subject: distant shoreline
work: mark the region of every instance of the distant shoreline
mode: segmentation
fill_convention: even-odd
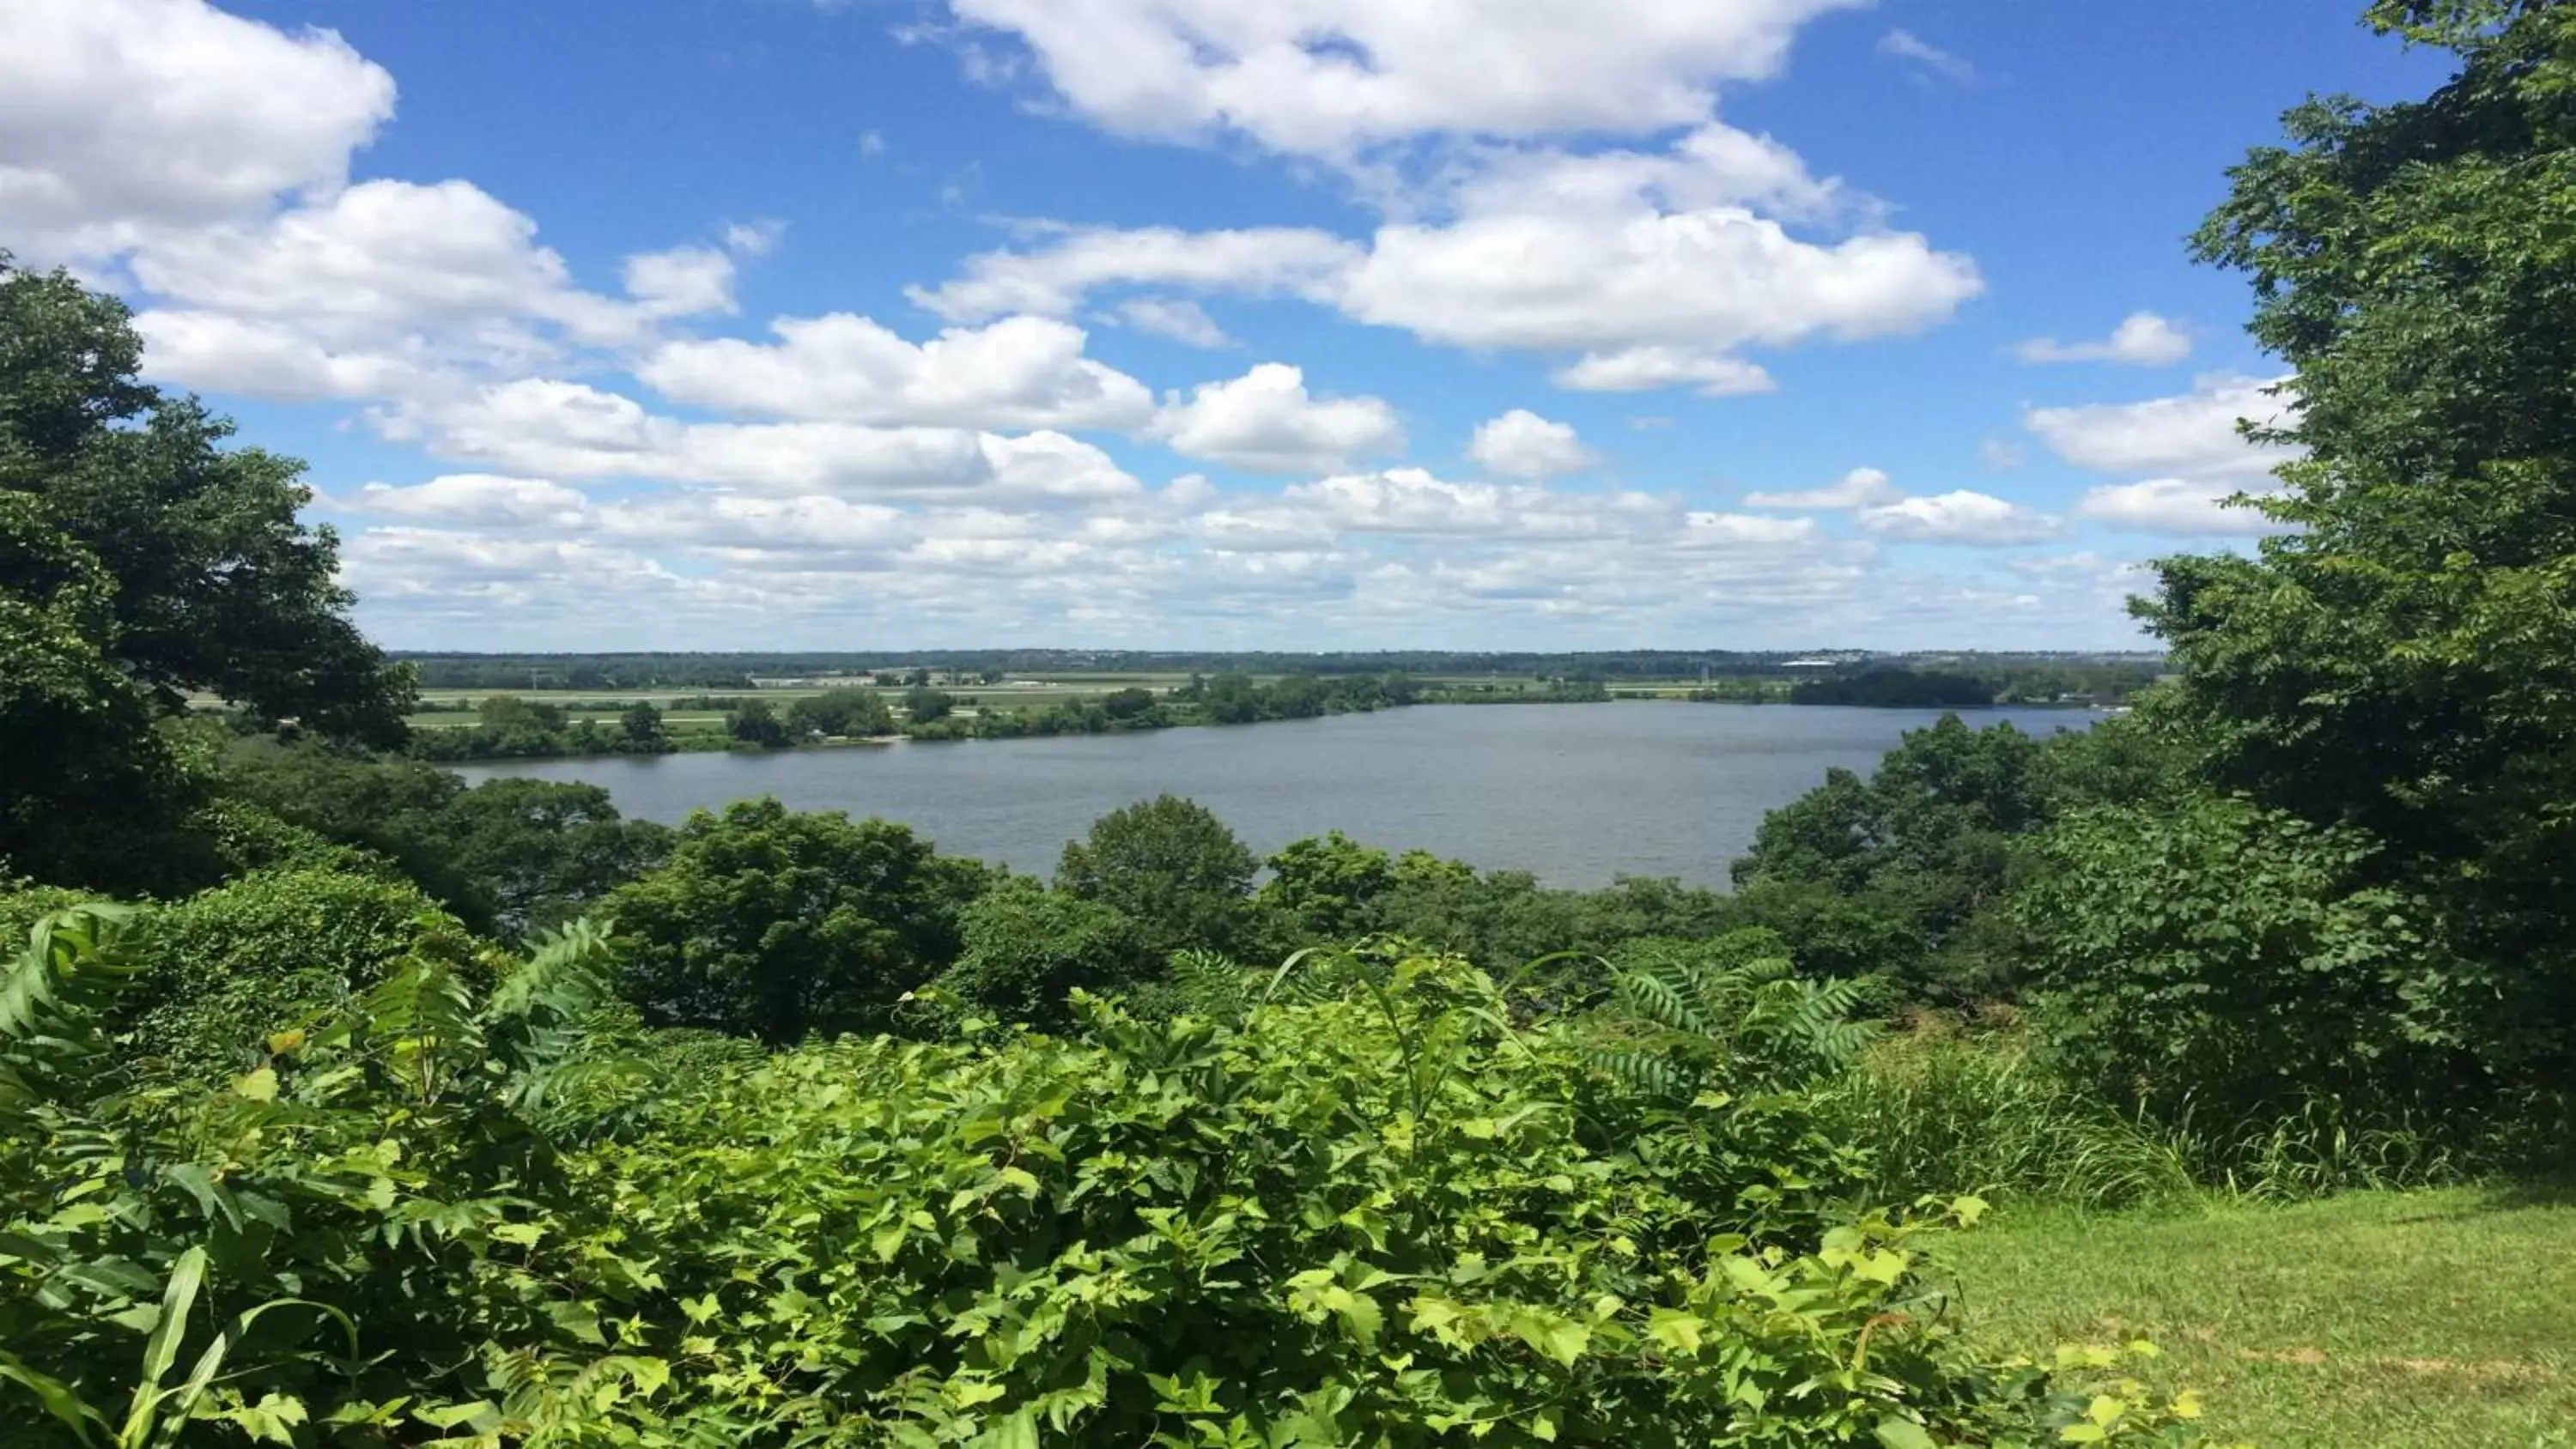
[[[590,760],[686,754],[790,755],[813,750],[978,743],[1010,743],[1027,739],[1157,732],[1176,729],[1245,728],[1398,709],[1481,708],[1510,705],[1604,705],[1641,703],[1775,709],[1831,708],[1969,714],[2016,711],[2113,714],[2126,707],[2059,701],[1992,701],[1981,704],[1936,705],[1772,699],[1694,699],[1683,693],[1612,692],[1607,698],[1560,698],[1537,695],[1423,699],[1408,704],[1298,716],[1235,721],[1180,719],[1095,730],[985,734],[976,731],[817,738],[763,746],[719,736],[695,735],[669,741],[663,749],[613,749],[419,756],[437,765],[493,765],[517,762]]]

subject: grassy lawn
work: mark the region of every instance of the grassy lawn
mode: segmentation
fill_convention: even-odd
[[[1992,1349],[2043,1353],[2060,1342],[2156,1341],[2170,1382],[2203,1390],[2213,1439],[2280,1449],[2576,1449],[2576,1195],[2504,1189],[2361,1194],[2289,1207],[2218,1205],[2175,1216],[2012,1215],[1945,1245],[1969,1332]]]

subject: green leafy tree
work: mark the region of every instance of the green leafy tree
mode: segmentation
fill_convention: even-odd
[[[565,728],[565,714],[559,705],[508,694],[493,694],[483,698],[477,705],[478,722],[482,728],[501,733],[549,734]]]
[[[821,1034],[882,1029],[900,995],[929,981],[958,957],[961,910],[983,890],[986,872],[974,862],[943,858],[903,825],[877,820],[853,821],[839,812],[792,813],[773,799],[758,799],[695,815],[681,828],[666,865],[612,893],[603,906],[625,951],[623,991],[657,1024],[706,1027],[778,1043]]]
[[[647,750],[660,748],[668,742],[663,712],[649,700],[640,700],[628,708],[620,715],[620,727],[628,744]]]
[[[1311,837],[1288,844],[1266,862],[1272,876],[1257,892],[1258,907],[1283,921],[1301,943],[1352,940],[1379,929],[1381,902],[1396,881],[1393,861],[1385,851],[1366,847],[1333,830],[1323,837]]]
[[[352,597],[335,582],[336,538],[296,520],[312,493],[299,482],[302,464],[255,448],[224,448],[233,427],[189,398],[170,397],[137,381],[142,348],[121,302],[85,289],[65,272],[38,274],[12,269],[0,254],[0,490],[33,497],[44,522],[93,558],[107,588],[88,608],[107,615],[88,635],[122,672],[172,709],[192,690],[219,695],[263,721],[292,720],[317,733],[386,745],[401,741],[410,677],[363,638],[346,614]]]
[[[487,695],[477,703],[477,724],[470,737],[476,755],[484,757],[538,757],[562,753],[577,746],[568,736],[566,716],[560,705],[509,694]]]
[[[796,700],[788,709],[788,724],[796,730],[838,737],[878,736],[893,733],[895,726],[892,711],[877,690],[856,687],[835,689]]]
[[[1971,708],[1992,705],[1996,698],[1996,686],[1985,679],[1941,671],[1879,668],[1852,675],[1799,682],[1789,691],[1790,704],[1911,708]]]
[[[2494,0],[2383,0],[2367,12],[2373,27],[2455,57],[2454,76],[2426,99],[2381,105],[2324,98],[2289,113],[2287,145],[2257,150],[2232,173],[2232,192],[2195,238],[2200,257],[2248,276],[2257,301],[2252,335],[2296,371],[2260,435],[2303,450],[2281,473],[2284,490],[2249,502],[2289,531],[2263,541],[2258,553],[2165,560],[2157,594],[2140,608],[2183,674],[2163,709],[2198,751],[2205,780],[2331,831],[2361,830],[2380,844],[2355,884],[2419,891],[2438,906],[2449,940],[2488,977],[2485,1050],[2533,1077],[2566,1080],[2576,1067],[2576,705],[2576,407],[2575,230],[2567,222],[2576,193],[2576,8]]]
[[[1239,670],[1227,670],[1200,683],[1199,697],[1211,723],[1230,724],[1255,722],[1264,717],[1260,687],[1250,674]]]
[[[956,705],[953,696],[924,682],[915,684],[904,696],[906,717],[914,724],[934,723],[948,718]]]
[[[1325,712],[1326,698],[1324,687],[1312,673],[1296,673],[1279,680],[1266,691],[1263,711],[1271,717],[1293,719],[1316,717]]]
[[[163,884],[154,851],[172,849],[168,838],[203,792],[156,724],[153,702],[116,662],[112,583],[89,551],[45,521],[33,498],[0,491],[0,748],[8,757],[7,785],[0,787],[0,862],[45,879],[138,891]]]
[[[440,875],[470,883],[472,901],[490,928],[514,935],[557,928],[618,887],[656,868],[670,851],[674,832],[655,822],[623,819],[605,789],[589,784],[498,777],[452,795],[415,827],[440,857]]]
[[[292,826],[381,857],[478,929],[491,927],[494,903],[450,856],[441,817],[465,788],[460,776],[428,764],[399,758],[377,758],[312,742],[255,737],[228,741],[216,755],[216,785],[225,797],[259,809]]]
[[[496,778],[468,789],[455,773],[413,760],[367,757],[314,744],[255,738],[231,741],[218,757],[217,784],[225,799],[273,816],[283,827],[364,852],[417,884],[476,930],[516,933],[557,924],[658,862],[668,850],[670,831],[655,823],[621,819],[607,792],[594,785]]]
[[[1099,701],[1112,720],[1129,721],[1148,715],[1157,705],[1152,691],[1137,687],[1129,687],[1110,693]]]
[[[1142,982],[1155,974],[1156,962],[1144,945],[1136,923],[1115,908],[1047,889],[1032,880],[1015,879],[996,886],[962,913],[962,955],[936,983],[975,1008],[1005,1020],[1055,1028],[1067,1023],[1067,995],[1077,988],[1103,994]]]
[[[725,718],[728,735],[735,740],[762,748],[776,748],[789,744],[790,738],[787,728],[767,701],[754,698],[741,701]]]
[[[1159,955],[1187,947],[1231,951],[1249,922],[1248,903],[1258,858],[1211,812],[1186,798],[1166,795],[1112,812],[1095,823],[1086,840],[1067,844],[1056,875],[1056,886],[1073,897],[1110,905],[1136,921],[1149,948]]]
[[[396,971],[406,959],[434,959],[472,975],[483,970],[480,945],[456,919],[407,882],[328,869],[257,872],[144,914],[143,925],[153,950],[129,1002],[135,1013],[126,1027],[134,1051],[155,1074],[204,1083],[225,1081],[257,1064],[273,1031],[311,1028]]]
[[[2049,818],[2041,762],[2049,748],[2006,723],[1974,731],[1953,714],[1927,729],[1909,731],[1866,782],[1849,770],[1830,771],[1825,785],[1765,816],[1750,852],[1732,865],[1749,921],[1780,931],[1806,969],[1833,974],[1889,972],[1917,994],[1963,998],[2009,992],[2013,970],[2009,950],[1989,952],[1990,937],[1973,928],[2003,901],[2011,882],[2015,842]]]
[[[295,513],[311,495],[295,481],[301,465],[256,450],[219,448],[231,429],[190,400],[167,398],[136,380],[141,347],[120,302],[85,290],[68,275],[19,272],[0,253],[0,759],[0,861],[50,879],[116,891],[180,892],[208,882],[222,870],[198,753],[157,722],[180,713],[190,690],[221,694],[253,720],[293,719],[314,732],[384,741],[399,739],[408,678],[363,641],[344,614],[350,597],[335,584],[332,534],[300,526]]]
[[[1463,953],[1475,952],[1552,1007],[1569,1007],[1591,999],[1603,985],[1592,959],[1627,941],[1655,937],[1700,938],[1739,924],[1739,913],[1726,896],[1664,880],[1624,878],[1599,891],[1550,889],[1528,871],[1479,871],[1470,865],[1414,849],[1398,856],[1366,916],[1371,929]],[[1545,973],[1534,977],[1524,968],[1553,957]]]

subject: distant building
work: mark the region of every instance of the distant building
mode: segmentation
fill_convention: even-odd
[[[1823,668],[1827,669],[1837,667],[1839,661],[1828,658],[1803,658],[1784,661],[1780,667],[1794,669],[1814,669]]]

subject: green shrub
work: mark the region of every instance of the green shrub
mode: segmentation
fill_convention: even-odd
[[[1145,947],[1136,924],[1114,908],[1047,889],[1033,881],[1013,879],[986,893],[961,915],[963,951],[957,962],[937,979],[936,985],[967,1009],[1009,1022],[1058,1027],[1066,1021],[1068,995],[1077,988],[1097,993],[1122,990],[1148,980],[1158,964]]]
[[[312,1033],[282,1034],[230,1092],[128,1094],[105,1025],[148,987],[152,934],[134,910],[101,906],[47,920],[0,980],[0,1241],[0,1403],[10,1415],[9,1444],[37,1449],[273,1443],[299,1445],[501,1441],[581,1443],[650,1366],[598,1361],[578,1323],[549,1315],[573,1300],[525,1266],[526,1223],[554,1218],[533,1196],[555,1182],[540,1104],[578,1075],[567,1062],[598,1002],[599,939],[577,935],[514,967],[487,993],[438,961],[411,957]],[[548,1371],[568,1362],[588,1369],[580,1386],[557,1383]]]
[[[0,877],[0,949],[13,954],[25,946],[35,925],[47,918],[96,898],[94,893]]]
[[[1008,1033],[978,1044],[843,1040],[763,1057],[723,1038],[604,1035],[604,942],[580,927],[482,990],[442,963],[412,957],[313,1033],[283,1039],[221,1099],[136,1113],[101,1070],[99,1022],[143,964],[129,916],[51,921],[0,987],[0,1388],[30,1449],[117,1442],[462,1443],[546,1445],[1529,1444],[2056,1445],[2073,1425],[2172,1444],[2173,1408],[2126,1389],[2098,1398],[2033,1365],[1980,1365],[1919,1302],[1917,1223],[1834,1205],[1844,1164],[1794,1100],[1674,1102],[1595,1073],[1572,1032],[1513,1033],[1491,981],[1456,960],[1377,953],[1336,997],[1254,1007],[1238,1027],[1192,1018],[1147,1025],[1096,1003],[1083,1040]]]
[[[1101,816],[1084,840],[1066,844],[1055,878],[1057,888],[1073,896],[1114,907],[1136,923],[1148,949],[1160,955],[1187,948],[1229,950],[1238,948],[1251,921],[1249,901],[1258,860],[1212,812],[1187,799],[1166,794]]]
[[[427,957],[469,972],[480,968],[482,945],[416,887],[381,874],[355,874],[329,867],[261,871],[173,903],[129,906],[127,932],[137,959],[138,986],[105,1022],[121,1039],[120,1056],[148,1078],[211,1082],[227,1079],[257,1057],[271,1032],[309,1022],[376,984],[407,957]],[[0,893],[0,939],[17,951],[41,919],[95,899],[85,893],[46,886]]]
[[[2449,953],[2429,906],[2402,888],[2374,879],[2377,844],[2357,829],[2322,829],[2239,800],[2197,797],[2161,809],[2081,811],[2037,838],[2038,869],[2014,900],[2014,917],[2034,951],[2034,1014],[2055,1053],[2072,1073],[2118,1100],[2141,1100],[2170,1118],[2187,1106],[2222,1121],[2279,1114],[2315,1092],[2342,1095],[2361,1113],[2418,1103],[2468,1107],[2494,1090],[2473,1054],[2479,980]]]
[[[1830,1081],[1850,1066],[1875,1034],[1874,1025],[1854,1019],[1867,987],[1852,981],[1821,982],[1797,976],[1780,937],[1766,929],[1748,928],[1704,941],[1647,940],[1624,946],[1611,960],[1611,1004],[1585,1025],[1600,1036],[1599,1060],[1630,1083],[1683,1099],[1708,1091],[1785,1093]]]
[[[682,827],[665,865],[612,893],[602,909],[614,919],[623,950],[621,988],[653,1024],[704,1027],[786,1044],[809,1034],[882,1029],[897,1002],[955,961],[959,948],[959,911],[985,887],[985,872],[973,862],[943,858],[903,825],[877,820],[854,822],[839,812],[791,812],[771,798],[696,814]]]
[[[139,918],[145,957],[133,1013],[119,1022],[132,1036],[132,1052],[154,1072],[195,1081],[225,1080],[260,1057],[267,1037],[281,1028],[305,1026],[379,983],[407,958],[433,959],[468,972],[478,969],[482,946],[423,893],[406,883],[330,870],[264,871],[172,904],[145,908]]]
[[[655,1262],[660,1291],[620,1312],[650,1326],[648,1300],[681,1304],[696,1368],[676,1396],[750,1386],[802,1431],[856,1442],[1182,1444],[1633,1443],[2041,1442],[2076,1410],[2042,1405],[2039,1376],[1974,1368],[1934,1318],[1912,1315],[1913,1228],[1835,1204],[1848,1164],[1793,1102],[1673,1102],[1597,1074],[1573,1034],[1511,1031],[1492,983],[1454,959],[1357,959],[1343,995],[1253,1008],[1238,1027],[1190,1016],[1154,1025],[1095,1004],[1082,1040],[1007,1035],[990,1046],[845,1041],[778,1056],[721,1092],[663,1104],[649,1133],[578,1158],[574,1193],[618,1204],[619,1253]],[[667,1352],[650,1327],[611,1341],[620,1353]],[[1319,961],[1311,992],[1340,967]]]

